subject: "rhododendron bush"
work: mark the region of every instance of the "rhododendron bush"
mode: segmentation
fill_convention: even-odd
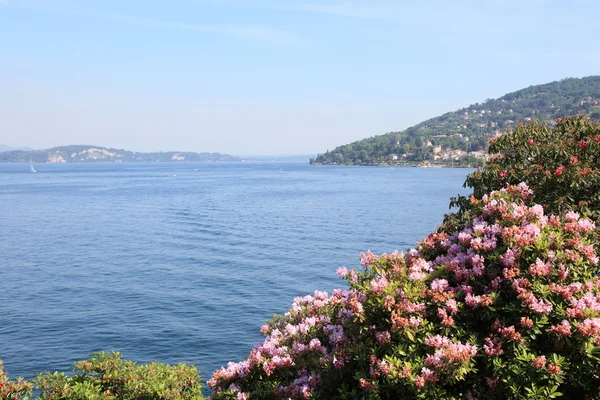
[[[247,359],[216,371],[208,384],[216,390],[212,399],[364,399],[500,399],[523,398],[545,399],[559,397],[580,399],[600,397],[600,279],[597,275],[598,259],[595,237],[597,230],[595,223],[575,212],[547,215],[543,206],[532,202],[533,193],[524,182],[483,196],[471,203],[470,220],[452,233],[441,231],[432,234],[406,253],[361,254],[362,269],[358,271],[341,268],[337,271],[349,284],[348,290],[335,290],[331,295],[321,292],[295,300],[289,312],[263,326],[265,341],[253,349]]]
[[[492,157],[483,168],[470,175],[464,185],[473,188],[473,196],[478,199],[494,190],[499,190],[507,184],[517,184],[523,181],[527,183],[534,192],[534,201],[543,205],[547,213],[562,213],[570,210],[589,215],[595,218],[600,217],[600,125],[582,116],[556,119],[556,126],[551,127],[535,121],[527,124],[520,124],[514,132],[490,140],[489,152]],[[470,208],[469,198],[459,197],[452,202],[459,206],[462,212]]]

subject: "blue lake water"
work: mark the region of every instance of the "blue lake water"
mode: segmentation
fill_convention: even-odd
[[[241,361],[262,337],[258,329],[272,314],[286,312],[295,296],[345,286],[335,273],[338,266],[358,267],[360,251],[388,252],[408,249],[437,226],[448,209],[449,196],[467,192],[461,187],[469,169],[439,169],[311,166],[298,163],[225,163],[221,164],[38,164],[34,175],[26,164],[0,164],[0,356],[9,375],[29,378],[44,370],[69,371],[74,361],[88,358],[92,350],[121,351],[125,358],[141,362],[156,360],[167,363],[186,362],[197,363],[204,379],[227,361]]]

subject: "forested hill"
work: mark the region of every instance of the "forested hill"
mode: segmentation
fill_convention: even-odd
[[[71,162],[209,162],[232,161],[242,161],[238,158],[230,155],[218,153],[172,152],[165,152],[145,153],[135,152],[119,149],[106,148],[97,146],[81,145],[71,145],[42,150],[23,151],[17,150],[4,152],[0,153],[0,162],[40,162],[60,163]]]
[[[551,122],[560,117],[578,114],[588,114],[594,119],[600,119],[600,75],[581,78],[570,78],[546,84],[532,86],[506,95],[497,99],[493,99],[433,118],[400,132],[393,132],[361,140],[318,155],[311,163],[320,164],[395,164],[428,162],[471,161],[485,158],[488,138],[511,130],[520,122],[526,122],[532,119]]]

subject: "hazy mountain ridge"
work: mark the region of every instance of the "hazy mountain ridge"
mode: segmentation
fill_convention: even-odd
[[[13,150],[0,153],[0,162],[29,162],[30,160],[37,163],[96,162],[212,162],[241,161],[241,159],[227,154],[204,152],[200,153],[192,152],[150,152],[146,153],[89,145],[72,145],[51,148],[44,150],[33,150],[29,151],[17,150]]]
[[[13,147],[2,144],[0,144],[0,153],[10,151],[32,151],[33,149],[29,147],[24,146],[22,147]]]
[[[432,118],[400,132],[392,132],[343,145],[319,155],[310,163],[321,164],[399,164],[407,162],[438,162],[462,160],[467,157],[481,160],[485,158],[488,138],[510,131],[520,122],[526,122],[532,119],[553,123],[556,118],[578,114],[588,114],[594,119],[600,119],[600,76],[591,76],[583,78],[569,78],[545,84],[532,86],[503,96],[497,99],[488,99],[483,103],[477,103],[461,109]]]

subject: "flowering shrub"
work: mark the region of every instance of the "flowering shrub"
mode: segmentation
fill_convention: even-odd
[[[482,196],[494,190],[499,190],[507,184],[515,185],[523,181],[527,183],[534,192],[534,201],[543,205],[548,213],[561,213],[570,210],[595,218],[600,217],[600,124],[591,121],[582,115],[556,119],[556,127],[551,127],[534,121],[528,124],[520,124],[514,132],[491,140],[489,147],[489,153],[494,156],[479,170],[469,176],[465,184],[473,189],[473,197],[479,201]],[[461,207],[461,212],[470,209],[469,198],[459,197],[452,203]]]
[[[208,383],[215,391],[212,399],[478,399],[545,399],[566,396],[573,399],[597,398],[600,394],[600,279],[597,275],[598,256],[594,236],[597,232],[595,223],[574,211],[548,216],[541,205],[532,202],[533,193],[524,182],[486,195],[471,204],[470,220],[455,231],[433,233],[405,254],[361,254],[362,272],[340,268],[337,273],[349,283],[349,289],[296,298],[290,311],[263,326],[264,342],[253,349],[247,359],[217,370]]]
[[[11,381],[5,374],[3,368],[3,364],[0,360],[0,399],[13,400],[21,399],[28,395],[32,393],[33,385],[29,382],[27,382],[19,378],[15,381]]]

